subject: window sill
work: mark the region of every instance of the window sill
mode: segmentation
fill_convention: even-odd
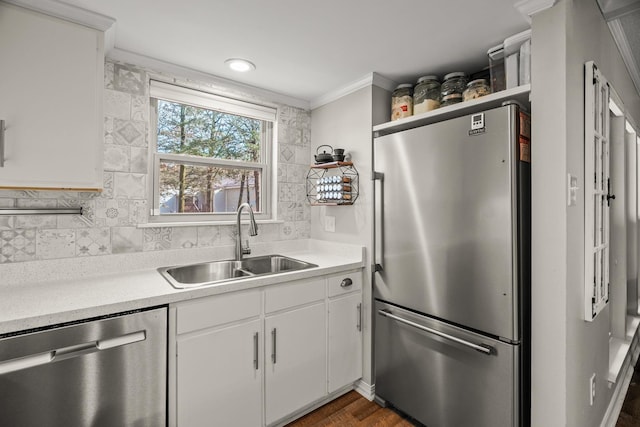
[[[236,225],[236,221],[235,220],[223,221],[203,221],[181,222],[151,222],[143,224],[138,224],[137,228],[181,227],[210,226],[221,226]],[[256,219],[256,223],[261,224],[280,224],[286,222],[282,220],[275,220],[271,219],[267,220],[262,220]],[[242,222],[245,223],[245,219],[243,216]]]
[[[640,338],[637,334],[640,323],[640,317],[627,316],[627,324],[626,339],[612,337],[609,341],[609,359],[608,382],[612,385],[616,383],[620,378],[621,373],[626,370],[626,366],[630,364],[633,368],[638,357],[639,343]]]

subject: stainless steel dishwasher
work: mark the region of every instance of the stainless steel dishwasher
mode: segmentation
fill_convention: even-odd
[[[89,321],[62,325],[49,329],[29,331],[0,337],[0,426],[41,427],[112,427],[116,426],[155,427],[166,425],[167,308],[163,307],[150,310],[125,313]]]

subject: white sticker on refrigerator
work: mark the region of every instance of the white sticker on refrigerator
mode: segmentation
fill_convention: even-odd
[[[471,115],[471,130],[469,130],[469,135],[471,136],[476,134],[485,133],[484,113],[478,113],[476,114]]]

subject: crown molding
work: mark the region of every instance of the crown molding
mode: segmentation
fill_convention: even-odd
[[[372,86],[376,86],[392,92],[397,83],[377,73],[372,72],[355,81],[335,90],[314,99],[310,103],[310,107],[312,110],[339,99],[360,89]]]
[[[1,0],[1,1],[52,16],[89,27],[101,31],[107,31],[115,24],[116,19],[91,11],[54,0]]]
[[[514,7],[523,15],[530,21],[531,16],[542,11],[552,7],[556,4],[558,0],[520,0],[515,2]]]

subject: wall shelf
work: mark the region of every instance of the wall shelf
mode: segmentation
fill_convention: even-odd
[[[504,101],[510,100],[514,100],[519,102],[528,108],[530,103],[529,96],[531,88],[530,84],[521,86],[490,94],[483,97],[430,111],[405,118],[377,125],[373,127],[373,136],[377,137],[434,123],[469,114],[475,113],[489,109],[500,107]]]
[[[306,192],[307,198],[311,206],[331,206],[352,205],[358,197],[359,191],[359,174],[352,162],[328,162],[330,163],[311,164],[306,179]]]

